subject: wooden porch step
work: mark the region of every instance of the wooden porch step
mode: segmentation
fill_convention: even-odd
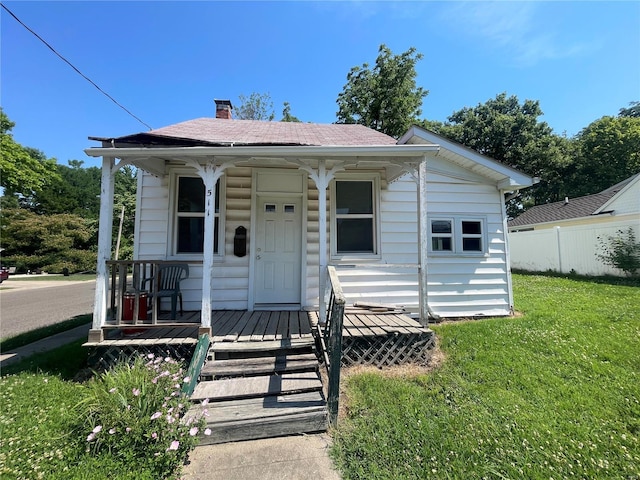
[[[274,356],[217,360],[209,361],[203,368],[200,375],[201,381],[212,380],[215,378],[235,376],[252,376],[264,374],[270,374],[287,372],[316,370],[318,367],[318,361],[316,355],[312,353],[307,353],[303,354],[279,355]]]
[[[318,372],[307,372],[291,373],[287,372],[280,375],[266,375],[250,377],[242,377],[201,382],[196,387],[191,397],[192,402],[200,401],[207,399],[212,402],[217,402],[245,398],[265,397],[273,395],[283,395],[307,392],[322,391],[322,384]]]
[[[296,339],[289,339],[270,341],[258,341],[236,342],[212,342],[210,350],[216,352],[247,352],[270,351],[275,351],[285,349],[302,348],[314,345],[314,338],[310,335],[305,337]]]
[[[211,429],[211,436],[200,436],[200,444],[213,444],[294,434],[308,433],[327,430],[327,415],[324,396],[321,391],[315,391],[282,396],[270,396],[263,398],[258,398],[224,401],[203,406],[199,404],[193,405],[187,414],[196,418],[202,416],[204,408],[208,410],[207,427]]]

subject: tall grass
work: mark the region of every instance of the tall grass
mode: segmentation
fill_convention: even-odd
[[[600,284],[584,280],[515,275],[514,282],[517,309],[523,313],[522,317],[447,324],[435,327],[446,360],[441,368],[431,373],[404,379],[384,377],[376,373],[351,376],[347,381],[348,414],[335,435],[334,456],[346,479],[439,478],[479,479],[484,478],[640,478],[640,290],[636,287]]]

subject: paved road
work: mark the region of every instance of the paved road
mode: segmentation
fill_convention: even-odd
[[[10,279],[2,284],[3,288],[0,292],[0,338],[6,338],[41,327],[54,324],[78,315],[92,313],[95,288],[95,281],[72,282],[68,281],[14,281]]]

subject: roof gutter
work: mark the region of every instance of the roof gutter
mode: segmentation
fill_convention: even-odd
[[[261,157],[265,156],[284,157],[296,157],[315,156],[328,158],[333,157],[355,156],[378,157],[418,157],[432,152],[437,153],[441,147],[437,145],[383,145],[379,146],[243,146],[235,146],[213,147],[204,146],[190,147],[155,147],[151,148],[137,147],[97,147],[84,149],[87,156],[98,157],[133,158],[137,157],[164,156],[210,157],[215,156],[234,156]]]

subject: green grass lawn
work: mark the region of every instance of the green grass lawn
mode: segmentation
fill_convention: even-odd
[[[446,358],[441,367],[430,373],[403,378],[388,378],[375,372],[346,376],[346,416],[335,432],[333,455],[345,479],[435,478],[470,479],[491,478],[530,479],[569,478],[640,479],[640,287],[613,285],[586,280],[514,275],[515,306],[524,315],[510,319],[495,319],[443,324],[434,328]]]

